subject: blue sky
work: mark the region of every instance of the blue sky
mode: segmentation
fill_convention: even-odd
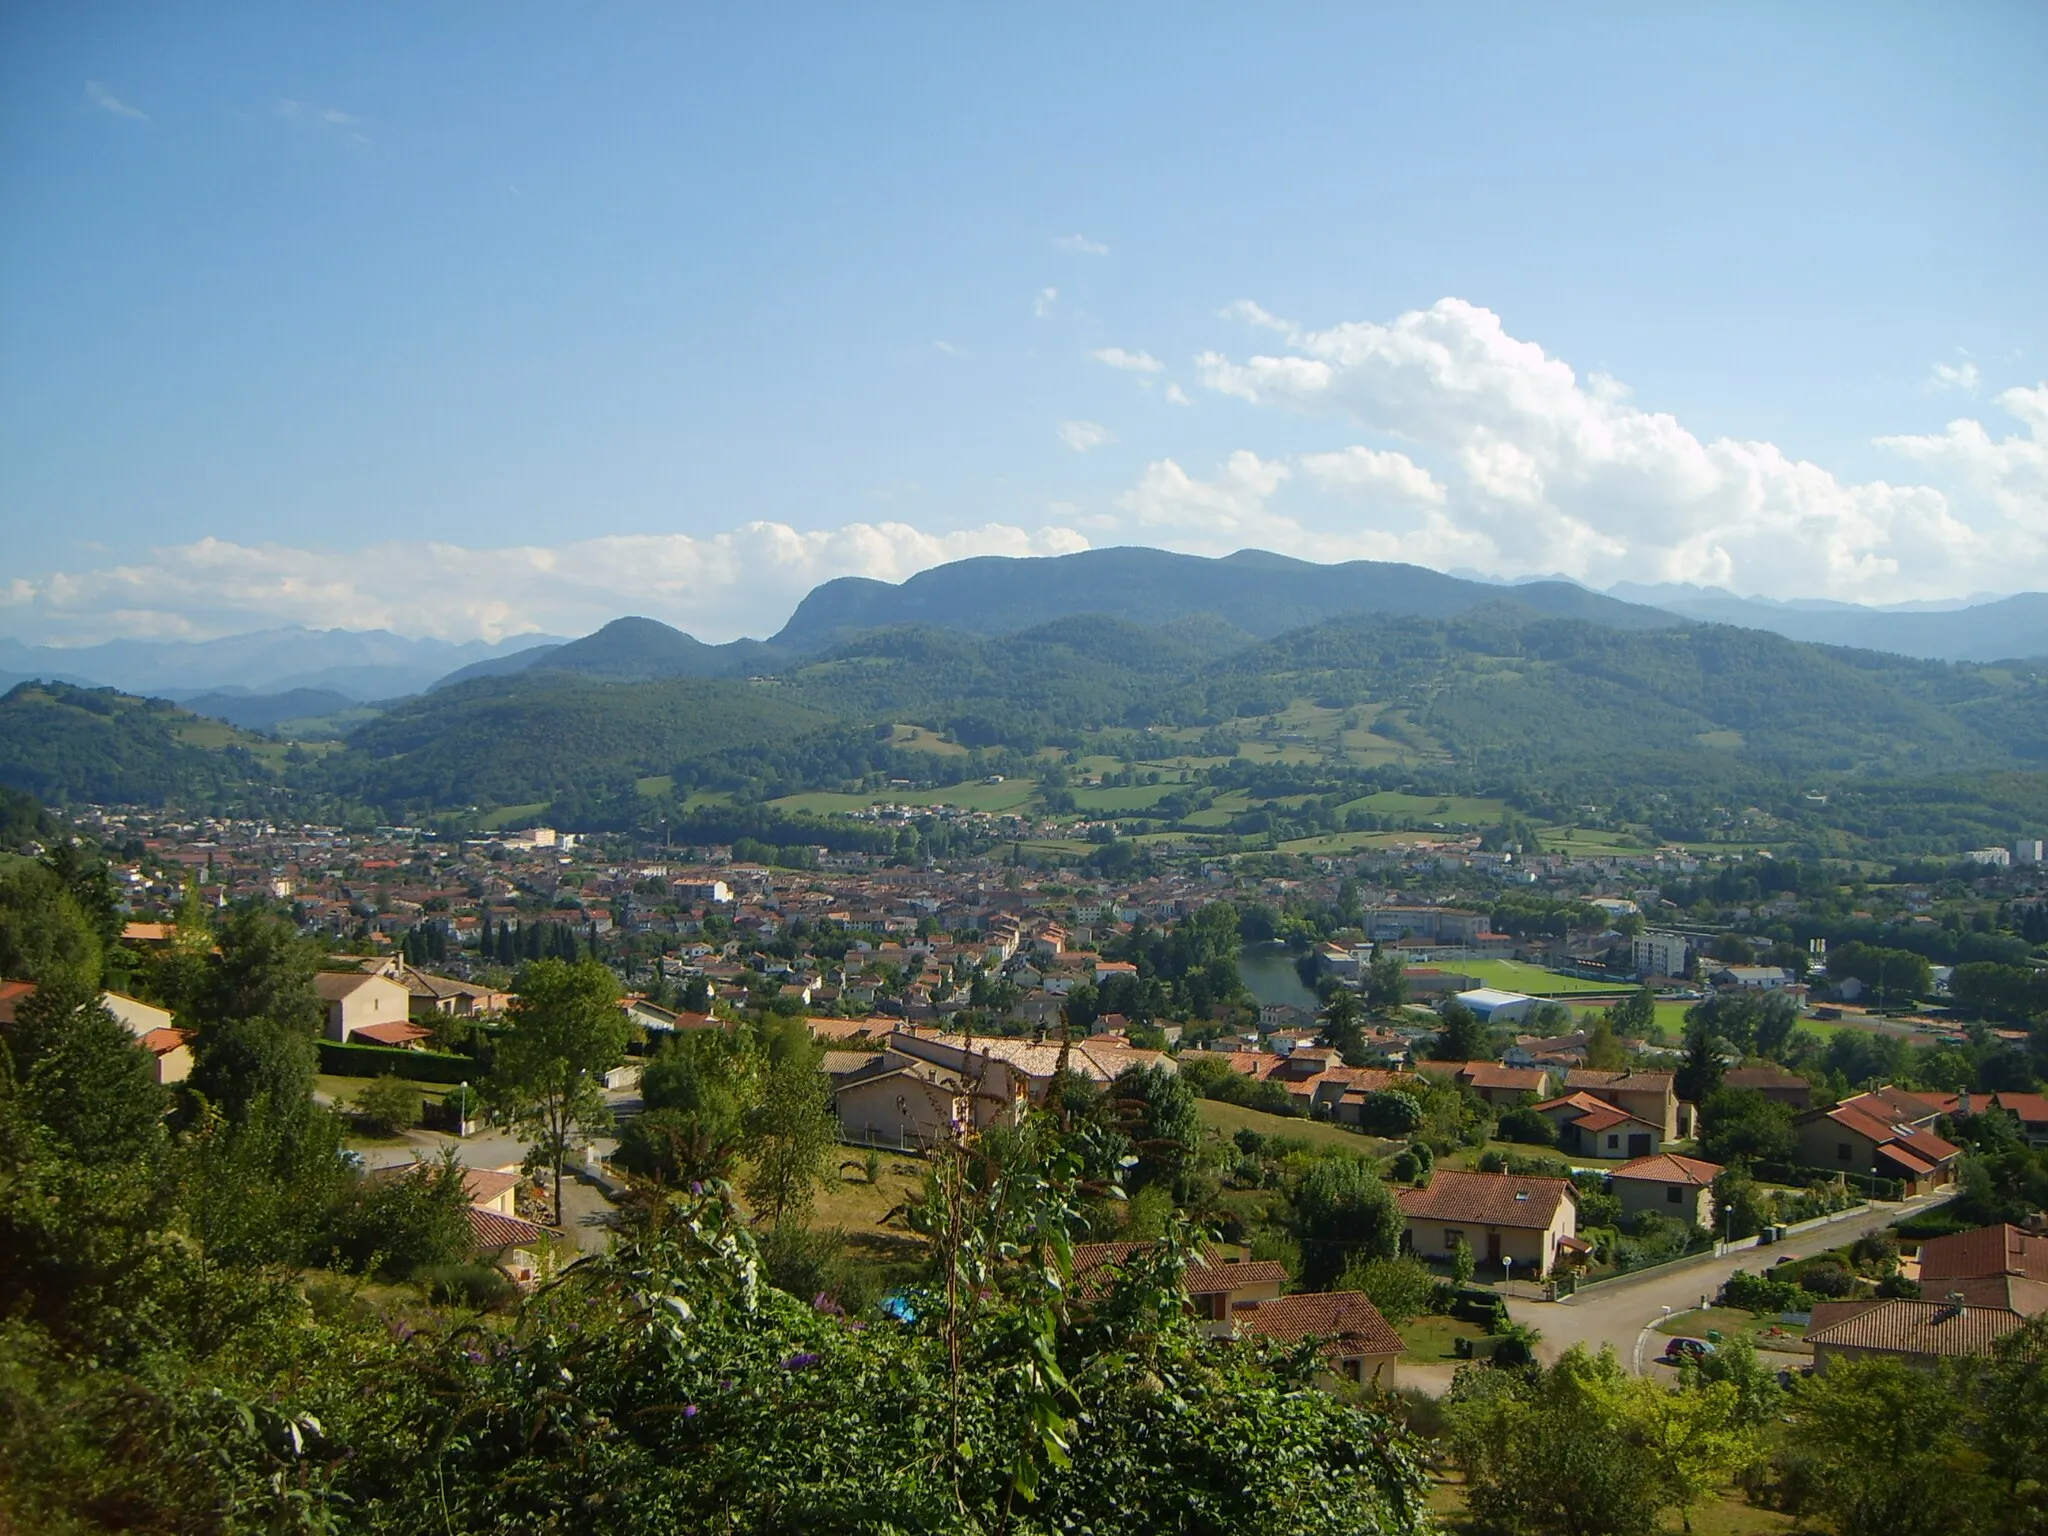
[[[1109,7],[84,6],[0,12],[0,633],[62,643],[126,634],[206,635],[296,621],[470,638],[648,611],[710,638],[772,631],[810,583],[843,573],[899,577],[957,555],[1145,542],[1212,553],[1253,544],[1320,559],[1395,558],[1495,574],[1715,582],[1742,592],[1892,601],[2048,586],[2048,12],[2037,6],[1460,9]]]

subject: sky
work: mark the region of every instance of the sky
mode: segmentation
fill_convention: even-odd
[[[844,574],[895,580],[949,559],[1139,543],[1212,555],[1257,546],[1316,560],[1393,559],[1472,574],[1717,585],[1747,595],[1894,603],[2048,587],[2048,6],[1483,7],[413,5],[85,4],[0,8],[0,634],[45,643],[208,637],[294,623],[463,639],[586,631],[623,612],[654,615],[709,640],[772,633],[812,584]]]

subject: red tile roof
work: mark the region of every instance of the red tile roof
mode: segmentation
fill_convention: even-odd
[[[2021,1327],[2025,1320],[2018,1313],[2001,1308],[1961,1305],[1935,1300],[1889,1300],[1816,1328],[1808,1327],[1807,1343],[1817,1346],[1830,1345],[1912,1355],[1953,1357],[1987,1353],[1999,1339]]]
[[[1996,1225],[1930,1239],[1921,1246],[1919,1261],[1922,1290],[1932,1290],[1939,1282],[1997,1275],[2017,1275],[2048,1282],[2048,1239],[2036,1237],[2010,1225]]]
[[[410,1023],[397,1021],[358,1027],[349,1031],[351,1040],[364,1039],[389,1047],[402,1047],[429,1036],[432,1031]]]
[[[1206,1245],[1191,1256],[1184,1273],[1184,1284],[1190,1296],[1216,1295],[1255,1285],[1287,1282],[1286,1267],[1275,1261],[1228,1261],[1214,1246]],[[1098,1272],[1127,1261],[1132,1254],[1150,1249],[1150,1242],[1107,1242],[1074,1246],[1073,1269],[1077,1293],[1086,1300],[1101,1295],[1105,1285]]]
[[[548,1229],[527,1221],[471,1205],[465,1208],[473,1246],[478,1252],[495,1252],[514,1247],[533,1248],[545,1245],[554,1237]]]
[[[1399,1354],[1405,1345],[1367,1296],[1359,1292],[1303,1293],[1266,1301],[1238,1311],[1234,1317],[1242,1329],[1289,1343],[1310,1337],[1328,1338],[1321,1352],[1329,1358]]]
[[[1427,1188],[1397,1190],[1396,1199],[1404,1215],[1428,1219],[1547,1230],[1563,1200],[1577,1201],[1569,1179],[1519,1176],[1438,1169]]]
[[[1632,1160],[1613,1169],[1609,1177],[1697,1187],[1709,1187],[1724,1170],[1720,1165],[1674,1154],[1662,1153]]]

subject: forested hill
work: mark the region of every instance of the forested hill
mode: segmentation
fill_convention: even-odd
[[[862,578],[843,578],[820,585],[805,598],[772,644],[791,651],[806,650],[874,628],[916,624],[986,635],[1006,634],[1072,615],[1111,613],[1152,628],[1197,614],[1209,615],[1256,636],[1267,637],[1350,613],[1447,618],[1510,595],[1522,606],[1550,616],[1583,618],[1628,629],[1667,627],[1682,622],[1668,613],[1602,596],[1567,582],[1540,582],[1509,588],[1457,578],[1412,565],[1366,561],[1321,565],[1253,549],[1214,559],[1143,548],[1112,548],[1039,558],[980,557],[932,568],[895,585]]]
[[[1007,772],[1036,777],[1044,752],[1183,757],[1211,777],[1266,764],[1332,789],[1365,776],[1554,804],[1665,796],[1702,803],[1792,801],[1853,788],[1867,806],[1911,805],[1899,786],[1929,785],[2036,820],[2048,761],[2048,684],[2039,668],[1927,662],[1793,642],[1761,631],[1706,625],[1627,630],[1530,609],[1518,588],[1453,617],[1348,615],[1259,640],[1215,617],[1188,616],[1159,627],[1087,613],[993,637],[924,625],[873,630],[804,660],[783,661],[741,678],[666,677],[622,682],[549,667],[456,685],[402,702],[331,750],[291,748],[158,703],[60,686],[19,688],[0,702],[0,782],[60,803],[83,800],[210,805],[283,788],[312,800],[408,817],[546,805],[566,819],[602,803],[606,822],[680,811],[693,792],[729,805],[813,790],[871,790],[899,777],[941,784],[1008,753]],[[610,635],[610,664],[630,677],[649,658],[691,656],[644,620]],[[1881,809],[1871,823],[1889,826],[1911,813]]]

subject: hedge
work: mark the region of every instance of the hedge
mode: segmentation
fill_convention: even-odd
[[[485,1069],[474,1057],[347,1043],[324,1041],[319,1043],[320,1071],[331,1076],[373,1078],[391,1074],[410,1081],[440,1084],[476,1083],[482,1079]]]

